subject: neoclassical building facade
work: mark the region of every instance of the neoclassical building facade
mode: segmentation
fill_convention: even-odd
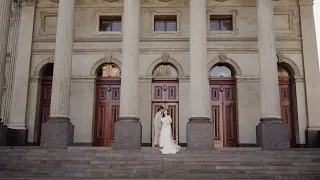
[[[141,146],[153,146],[153,117],[161,106],[166,107],[173,119],[172,134],[178,144],[187,145],[189,149],[205,149],[215,147],[228,147],[255,146],[284,148],[291,147],[319,147],[320,118],[319,103],[320,90],[319,85],[320,79],[313,11],[313,0],[94,0],[0,0],[0,84],[3,97],[1,103],[1,116],[7,128],[7,145],[40,145],[45,148],[64,148],[69,145],[98,146],[110,146],[116,149],[137,149]]]

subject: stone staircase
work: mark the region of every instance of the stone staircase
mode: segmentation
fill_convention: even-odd
[[[25,179],[23,180],[54,178],[113,178],[164,178],[189,179],[193,178],[208,179],[246,179],[269,180],[273,179],[278,180],[320,180],[320,149],[295,149],[271,151],[263,150],[259,148],[230,148],[216,149],[212,151],[187,151],[184,147],[177,155],[161,155],[158,148],[143,148],[139,151],[116,151],[109,148],[87,147],[70,147],[65,150],[47,150],[36,147],[0,147],[0,179]]]

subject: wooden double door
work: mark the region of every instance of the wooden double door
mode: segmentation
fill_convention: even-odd
[[[210,80],[210,87],[211,113],[214,129],[214,147],[235,147],[238,145],[237,132],[237,125],[236,102],[236,89],[234,80],[230,78],[225,80]]]
[[[152,113],[151,122],[152,128],[152,145],[154,148],[154,118],[160,107],[163,107],[169,111],[169,114],[172,118],[172,135],[177,144],[178,142],[179,144],[179,90],[178,81],[174,80],[154,80],[152,84]]]
[[[294,87],[294,81],[289,77],[279,77],[279,87],[280,99],[281,117],[284,123],[288,124],[289,128],[290,142],[291,147],[296,147],[295,132],[295,124],[294,120],[295,114],[294,107],[294,92],[293,94]]]
[[[94,135],[94,146],[114,146],[114,124],[118,121],[119,117],[120,103],[120,79],[99,78],[96,83],[96,105],[95,112]]]

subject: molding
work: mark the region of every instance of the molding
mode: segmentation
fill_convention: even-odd
[[[168,35],[181,36],[182,34],[181,26],[182,12],[180,11],[176,11],[164,12],[160,11],[152,10],[149,15],[149,22],[151,22],[148,29],[150,37],[151,36],[164,35]],[[158,15],[175,15],[177,19],[177,31],[154,31],[154,17]]]
[[[99,67],[103,64],[108,63],[113,63],[117,65],[120,69],[120,72],[122,68],[122,64],[121,61],[118,60],[114,58],[112,54],[111,53],[107,53],[109,54],[104,55],[101,59],[96,62],[91,69],[90,74],[90,76],[92,76],[96,77],[96,72]]]
[[[94,21],[95,21],[94,26],[94,35],[98,35],[96,36],[103,35],[117,35],[122,36],[123,32],[123,9],[121,8],[111,8],[107,11],[96,11]],[[121,31],[99,31],[100,21],[100,16],[121,16]]]
[[[207,35],[218,34],[228,34],[237,35],[239,34],[237,26],[237,14],[238,14],[237,10],[223,10],[223,11],[216,9],[218,10],[207,10],[207,19],[206,17],[207,24]],[[213,15],[231,15],[232,17],[232,24],[233,30],[231,31],[211,31],[210,28],[210,16]]]
[[[151,64],[148,68],[146,76],[150,77],[154,76],[152,74],[155,67],[162,63],[166,64],[167,63],[171,64],[177,69],[179,77],[180,76],[184,76],[184,72],[182,67],[180,63],[177,61],[173,59],[165,52],[163,52],[160,58],[157,59],[152,63]]]
[[[288,21],[289,29],[287,30],[276,30],[275,28],[275,34],[282,34],[295,35],[295,30],[293,21],[294,17],[294,10],[290,9],[292,10],[285,10],[285,11],[278,8],[275,8],[274,11],[274,16],[281,15],[279,16],[283,15],[287,15],[288,17]],[[276,27],[276,24],[275,25]]]
[[[259,77],[251,76],[235,76],[237,83],[248,82],[255,82],[259,83],[260,82],[260,78]]]
[[[52,35],[56,35],[56,32],[52,33],[50,33],[46,32],[45,27],[46,29],[46,18],[51,17],[51,18],[54,17],[58,18],[58,13],[49,13],[45,11],[41,11],[40,14],[41,23],[40,25],[39,36]]]
[[[300,6],[305,5],[309,5],[313,6],[314,2],[314,0],[298,0],[298,2]]]
[[[233,69],[236,76],[241,76],[242,74],[240,67],[235,61],[227,57],[228,56],[224,53],[219,53],[219,55],[215,57],[212,61],[208,63],[208,72],[210,72],[210,71],[214,65],[218,64],[219,63],[223,64],[227,64],[231,66]]]
[[[286,58],[282,52],[278,52],[277,55],[277,60],[278,58],[277,62],[280,63],[284,63],[292,70],[295,77],[301,77],[300,71],[298,67],[295,62],[288,58]]]
[[[56,52],[51,52],[49,56],[47,56],[49,57],[43,60],[39,63],[38,64],[35,68],[34,72],[33,72],[32,76],[39,76],[42,69],[46,64],[50,63],[54,63],[55,55],[54,53]]]
[[[224,52],[230,54],[257,54],[258,50],[257,48],[208,48],[208,52],[215,53]],[[140,48],[140,54],[151,54],[165,52],[169,53],[170,52],[190,52],[190,48],[158,48],[154,49],[148,48]],[[121,48],[113,49],[103,48],[105,49],[93,49],[86,48],[82,49],[72,49],[75,54],[101,53],[110,52],[114,53],[121,54],[122,50]],[[279,48],[276,50],[283,52],[293,54],[302,54],[302,49],[300,48]],[[48,52],[52,52],[55,50],[53,49],[33,49],[32,52],[33,56],[35,54],[47,54]]]
[[[258,41],[258,39],[254,37],[208,37],[207,40],[209,42],[225,41],[232,42],[237,42],[241,41],[252,42]],[[140,38],[140,42],[189,42],[189,38],[186,38],[175,37],[171,38]],[[74,42],[122,42],[122,37],[116,38],[98,37],[100,38],[74,38]],[[293,36],[294,37],[282,36],[277,36],[276,39],[278,41],[301,41],[302,39],[301,37],[297,37]],[[33,38],[33,42],[35,43],[42,42],[55,42],[55,38],[45,38],[47,39],[41,38]]]
[[[104,2],[110,2],[108,3],[118,2],[120,0],[101,0]]]

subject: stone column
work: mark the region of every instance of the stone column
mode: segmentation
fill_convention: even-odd
[[[7,49],[9,33],[10,22],[11,8],[12,0],[1,0],[0,3],[0,49],[0,95],[2,98],[3,93],[4,93],[5,77],[5,65],[7,54]],[[1,97],[0,100],[0,107],[2,107],[2,99]]]
[[[27,143],[28,131],[26,127],[26,117],[28,97],[29,79],[30,66],[32,53],[33,28],[35,12],[35,1],[31,0],[26,1],[19,1],[15,2],[17,6],[21,6],[21,9],[19,31],[17,46],[17,53],[15,59],[15,63],[14,67],[15,69],[12,82],[13,83],[12,88],[10,115],[8,126],[8,134],[12,135],[12,139],[8,137],[13,144],[14,145],[26,145]]]
[[[209,114],[209,86],[207,62],[207,35],[206,28],[207,24],[206,17],[206,0],[190,0],[190,114],[191,116],[187,125],[187,145],[189,150],[205,150],[213,148],[213,125],[210,121]]]
[[[266,148],[285,148],[289,147],[289,130],[288,125],[284,124],[281,119],[280,106],[278,78],[277,64],[276,47],[273,18],[274,15],[273,10],[273,0],[256,0],[257,8],[258,41],[258,45],[260,78],[260,86],[261,108],[261,117],[259,125],[257,127],[257,142],[261,147]]]
[[[5,75],[6,73],[5,91],[3,99],[4,103],[3,104],[3,109],[2,116],[5,124],[9,123],[12,100],[12,97],[13,83],[15,71],[15,64],[17,57],[18,44],[20,28],[21,16],[21,7],[19,4],[15,3],[14,8],[12,14],[11,21],[10,34],[9,38],[10,38],[9,44],[10,59],[6,64],[6,66]]]
[[[122,60],[121,81],[120,104],[120,117],[118,123],[115,124],[115,128],[114,135],[115,140],[114,149],[140,149],[141,143],[141,124],[138,117],[138,97],[139,77],[138,73],[139,67],[139,58],[140,20],[140,0],[124,0],[124,6],[123,25]]]
[[[308,127],[306,133],[307,143],[309,147],[320,147],[320,113],[319,108],[320,96],[319,92],[320,92],[319,82],[320,82],[319,66],[317,48],[317,40],[316,36],[314,16],[313,9],[313,0],[299,0],[301,25],[302,40],[303,54],[303,60],[305,71],[305,82],[307,103],[307,107]]]
[[[50,114],[49,120],[43,124],[42,128],[41,139],[41,146],[44,148],[65,148],[72,142],[70,142],[72,135],[72,126],[70,122],[69,113],[70,92],[71,76],[71,71],[73,48],[74,21],[75,11],[75,0],[60,0],[59,3],[58,19],[56,41],[55,56],[52,89],[51,105]]]
[[[7,49],[9,33],[11,9],[12,0],[1,0],[0,3],[0,111],[2,108],[2,96],[4,92],[5,78],[5,65],[7,53]],[[1,142],[5,141],[6,137],[5,134],[6,134],[5,130],[6,126],[1,123],[0,121],[0,145],[6,145],[2,143]]]

